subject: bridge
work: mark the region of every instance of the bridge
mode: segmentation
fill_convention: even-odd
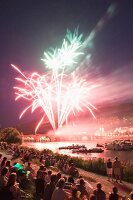
[[[23,134],[22,138],[23,142],[48,142],[56,140],[55,139],[55,137],[54,136],[50,136],[42,134]]]
[[[89,136],[86,134],[77,135],[73,134],[67,135],[59,135],[51,134],[53,135],[49,134],[23,134],[23,137],[22,135],[23,142],[48,142],[63,141],[86,141],[91,140],[93,139],[93,135]]]

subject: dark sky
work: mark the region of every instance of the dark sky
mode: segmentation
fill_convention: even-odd
[[[125,73],[132,75],[133,69],[133,0],[120,0],[116,1],[106,0],[4,0],[0,2],[0,123],[2,127],[6,126],[10,126],[18,123],[22,123],[25,119],[30,119],[31,115],[28,115],[24,120],[20,121],[18,119],[19,114],[26,103],[20,101],[14,102],[15,97],[13,87],[15,84],[14,78],[18,75],[10,66],[11,63],[15,64],[25,71],[33,72],[35,70],[41,72],[43,71],[43,65],[40,59],[42,57],[44,50],[47,50],[51,46],[57,46],[66,33],[66,29],[74,30],[78,25],[80,32],[87,36],[106,12],[108,8],[114,1],[118,4],[114,15],[97,34],[93,42],[93,48],[91,49],[92,55],[92,61],[94,66],[99,67],[100,65],[100,72],[103,76],[114,73],[115,71],[126,67]],[[130,83],[131,75],[128,83],[132,84],[133,82]]]

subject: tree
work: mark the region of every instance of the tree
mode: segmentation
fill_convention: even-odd
[[[6,142],[9,143],[17,143],[21,144],[22,142],[22,136],[20,132],[15,128],[11,127],[7,127],[9,128],[5,128],[0,131],[0,141]]]

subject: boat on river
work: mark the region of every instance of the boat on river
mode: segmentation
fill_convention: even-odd
[[[99,147],[104,148],[104,145],[100,144],[97,143],[96,147]]]
[[[85,154],[90,153],[101,153],[105,151],[101,148],[96,148],[98,147],[89,149],[86,148],[76,149],[71,152],[74,153],[87,153]]]
[[[87,148],[84,146],[86,145],[77,145],[79,144],[75,145],[74,144],[70,146],[65,146],[59,147],[59,150],[65,150],[63,149],[70,150],[76,150],[74,149],[78,150],[82,148],[83,149]]]
[[[112,142],[105,145],[106,149],[108,150],[123,151],[132,151],[133,149],[133,143],[129,140],[116,140]]]

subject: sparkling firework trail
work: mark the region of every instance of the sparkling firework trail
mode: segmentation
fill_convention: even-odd
[[[79,59],[79,55],[80,56],[84,54],[83,49],[84,51],[84,47],[82,41],[83,34],[78,35],[78,29],[75,29],[74,33],[73,34],[68,30],[66,35],[64,39],[61,47],[59,48],[54,48],[56,49],[51,48],[51,50],[47,52],[44,52],[44,58],[41,59],[44,63],[47,68],[52,69],[52,70],[57,72],[59,69],[64,70],[66,67],[71,68],[69,67],[74,67],[74,64],[78,64],[77,63]]]
[[[116,4],[112,4],[109,8],[105,14],[96,25],[87,38],[83,41],[83,34],[78,34],[78,28],[72,33],[68,31],[62,43],[61,47],[50,50],[44,53],[44,57],[41,59],[44,63],[46,68],[50,70],[50,73],[44,75],[40,75],[37,73],[33,73],[30,75],[25,75],[19,68],[14,65],[11,66],[23,77],[21,78],[15,78],[19,85],[14,87],[16,96],[16,100],[20,99],[24,99],[29,101],[29,106],[24,109],[20,115],[20,119],[29,109],[33,112],[38,108],[42,108],[43,112],[43,115],[40,120],[36,127],[35,132],[39,129],[40,126],[43,122],[46,115],[54,131],[55,130],[61,127],[66,122],[71,114],[76,114],[76,111],[80,112],[85,109],[89,110],[93,117],[95,117],[93,110],[96,109],[89,101],[90,93],[97,85],[90,85],[83,79],[77,77],[74,70],[77,69],[83,65],[84,61],[90,59],[90,54],[85,55],[85,49],[88,48],[96,36],[96,33],[100,31],[106,22],[112,17],[114,13],[116,8]],[[73,74],[69,72],[74,71]]]
[[[45,52],[44,53],[44,57],[41,59],[44,63],[46,68],[51,69],[53,72],[54,76],[56,76],[58,74],[59,70],[68,71],[73,70],[77,67],[81,66],[86,60],[90,60],[91,55],[90,53],[86,55],[84,54],[84,50],[91,47],[92,45],[92,43],[95,38],[97,34],[103,27],[107,22],[109,20],[112,18],[116,10],[118,4],[112,3],[109,7],[104,15],[98,22],[94,28],[90,33],[88,37],[84,40],[83,39],[83,34],[78,35],[78,29],[75,29],[74,33],[73,34],[68,30],[66,35],[64,39],[60,48],[51,48],[49,51]],[[83,58],[82,61],[82,63],[80,59],[80,63],[78,63],[79,59],[79,58]]]
[[[88,101],[91,90],[93,90],[98,85],[93,85],[89,86],[89,85],[84,79],[80,79],[73,74],[68,76],[64,74],[63,73],[58,75],[58,80],[52,75],[40,75],[36,73],[33,73],[29,76],[28,77],[23,74],[16,66],[12,65],[13,68],[19,72],[23,77],[23,79],[19,78],[15,78],[20,84],[22,86],[16,87],[13,88],[16,90],[16,100],[21,98],[24,99],[29,100],[30,104],[30,105],[23,110],[20,116],[20,119],[30,108],[33,113],[37,108],[41,107],[44,112],[43,116],[39,122],[35,130],[35,133],[43,122],[45,114],[46,115],[54,131],[56,128],[60,128],[66,122],[68,118],[71,114],[75,114],[76,111],[83,111],[84,108],[88,109],[94,117],[95,117],[93,113],[93,109],[97,109]],[[58,127],[56,127],[56,119],[58,123]]]
[[[84,49],[87,47],[82,43],[83,34],[78,35],[78,29],[75,29],[74,33],[73,34],[68,30],[64,40],[60,48],[52,49],[52,51],[44,52],[44,57],[45,58],[41,59],[44,63],[46,68],[48,68],[52,70],[52,75],[54,80],[55,86],[55,92],[57,96],[56,98],[58,99],[56,106],[57,106],[58,127],[62,126],[62,125],[66,119],[67,122],[68,113],[72,113],[70,112],[72,111],[74,106],[73,107],[74,102],[70,99],[69,95],[72,95],[71,90],[75,88],[73,87],[80,86],[77,84],[76,86],[76,82],[72,78],[72,83],[70,89],[67,84],[67,87],[65,87],[64,79],[64,76],[66,76],[65,72],[67,72],[73,69],[78,62],[80,57],[84,55]],[[62,94],[64,95],[66,99],[64,101],[62,98]],[[79,96],[76,95],[77,101],[79,101]],[[80,91],[81,93],[80,87],[79,91],[77,89],[77,95]],[[64,93],[64,87],[65,89],[65,96]],[[74,89],[73,92],[75,92]]]

